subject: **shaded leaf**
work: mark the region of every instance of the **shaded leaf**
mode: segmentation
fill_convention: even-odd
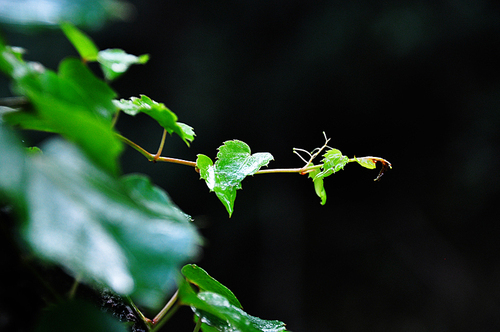
[[[129,115],[134,116],[139,113],[145,113],[154,119],[170,134],[175,133],[181,137],[187,145],[194,140],[195,135],[193,129],[187,125],[177,122],[177,115],[174,113],[163,104],[152,100],[148,97],[142,94],[140,98],[133,97],[128,100],[123,99],[114,101],[115,106]]]
[[[59,303],[44,311],[39,320],[35,332],[60,332],[64,331],[81,332],[124,332],[128,331],[125,325],[112,316],[103,312],[90,303],[79,300],[72,300]]]
[[[243,308],[240,303],[232,291],[212,277],[202,268],[194,264],[188,264],[183,267],[181,271],[188,281],[193,284],[199,287],[200,291],[208,291],[213,292],[219,294],[223,296],[233,305],[239,308]]]
[[[124,51],[120,49],[106,49],[108,50],[99,51],[97,57],[97,61],[100,65],[106,79],[111,81],[117,78],[127,71],[130,66],[134,64],[145,64],[149,59],[149,55],[145,54],[138,57],[134,55],[128,54]]]
[[[32,156],[26,186],[28,211],[22,234],[29,246],[38,257],[63,266],[67,271],[84,281],[101,283],[121,295],[131,295],[137,303],[150,308],[158,309],[163,303],[165,295],[175,284],[175,279],[181,266],[197,255],[200,241],[194,226],[186,222],[185,218],[171,202],[164,200],[157,187],[153,187],[157,198],[153,200],[156,207],[146,206],[142,200],[151,195],[151,190],[143,184],[149,180],[141,179],[136,181],[124,180],[127,185],[99,169],[87,160],[75,146],[60,140],[53,140],[42,148],[45,153]]]
[[[274,159],[270,153],[258,153],[252,154],[248,145],[241,141],[233,140],[227,141],[218,149],[216,165],[212,165],[212,161],[206,156],[202,155],[198,155],[197,166],[200,171],[201,178],[205,180],[209,189],[215,192],[219,199],[226,208],[230,216],[232,215],[236,196],[236,191],[241,188],[241,182],[246,176],[255,174],[262,166],[267,166],[270,161]]]

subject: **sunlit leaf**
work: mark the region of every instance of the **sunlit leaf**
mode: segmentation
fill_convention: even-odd
[[[186,278],[189,282],[195,285],[202,291],[208,291],[213,292],[219,294],[223,296],[233,305],[239,308],[243,308],[240,303],[232,291],[215,279],[208,274],[205,270],[198,266],[194,264],[188,264],[183,267],[181,271]]]
[[[241,188],[241,183],[244,178],[255,173],[263,166],[267,166],[270,161],[274,159],[270,153],[258,153],[252,154],[248,145],[241,141],[233,140],[227,141],[219,149],[216,163],[212,166],[212,161],[207,157],[203,155],[198,155],[197,166],[200,171],[201,178],[205,180],[209,189],[215,192],[219,199],[226,208],[230,216],[232,215],[236,196],[236,191]]]
[[[163,103],[159,103],[150,99],[150,98],[142,94],[140,98],[133,97],[128,100],[123,99],[114,101],[115,106],[129,115],[134,116],[139,113],[145,113],[154,119],[169,133],[175,133],[181,137],[188,146],[194,139],[195,134],[192,128],[185,124],[177,122],[177,118],[176,114],[166,107]]]
[[[140,56],[131,55],[120,49],[107,49],[99,52],[98,53],[96,61],[100,64],[106,79],[113,80],[117,78],[127,71],[130,66],[134,64],[145,64],[149,59],[149,55],[145,54]]]
[[[366,168],[371,169],[375,169],[376,167],[376,162],[372,159],[369,157],[365,157],[357,158],[355,157],[356,162],[360,165]]]

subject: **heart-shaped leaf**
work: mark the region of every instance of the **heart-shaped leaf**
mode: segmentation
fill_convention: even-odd
[[[259,153],[251,154],[251,150],[247,144],[238,140],[231,141],[227,141],[218,149],[216,165],[213,165],[211,159],[204,155],[198,155],[197,163],[197,167],[200,171],[200,175],[206,182],[209,189],[214,191],[227,210],[230,216],[232,215],[236,196],[236,191],[241,188],[241,182],[246,176],[255,174],[262,166],[267,166],[270,161],[274,159],[270,153]]]

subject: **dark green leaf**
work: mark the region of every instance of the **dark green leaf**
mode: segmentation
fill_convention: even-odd
[[[186,278],[189,282],[198,286],[201,291],[208,291],[213,292],[219,294],[223,296],[233,305],[239,308],[242,308],[241,304],[233,293],[225,286],[209,275],[205,270],[194,264],[190,264],[184,266],[181,271]]]
[[[142,94],[140,98],[133,97],[129,100],[122,99],[118,101],[114,101],[116,107],[122,110],[129,115],[134,116],[139,113],[145,113],[154,119],[170,134],[175,133],[181,137],[187,145],[194,140],[195,135],[192,128],[184,124],[177,122],[177,116],[162,103],[157,102]]]
[[[236,196],[236,191],[241,188],[241,182],[246,176],[255,174],[262,166],[267,166],[270,161],[274,159],[270,153],[256,153],[252,155],[249,147],[246,143],[236,140],[232,141],[226,141],[219,149],[215,165],[212,165],[212,161],[206,156],[202,155],[198,155],[197,166],[200,171],[200,175],[206,182],[209,189],[214,191],[227,210],[230,216],[232,215]]]
[[[134,64],[145,64],[149,59],[149,55],[145,54],[138,57],[138,56],[133,55],[125,53],[122,49],[109,49],[98,52],[97,60],[101,66],[106,79],[113,80],[117,78],[127,71],[130,66]]]
[[[126,326],[110,315],[103,312],[93,305],[83,301],[76,300],[74,301],[66,301],[53,306],[48,310],[44,311],[39,320],[35,332],[65,332],[69,331],[76,332],[127,332]]]
[[[20,143],[20,139],[15,136],[8,127],[0,123],[0,198],[8,200],[18,206],[22,204],[25,181],[25,166],[26,160],[24,150]]]
[[[249,315],[241,309],[231,304],[228,299],[221,295],[216,293],[203,291],[197,294],[187,285],[183,284],[180,288],[179,293],[179,297],[182,304],[191,306],[197,316],[201,318],[203,323],[222,332],[271,332],[286,331],[285,323],[274,320],[265,320]]]
[[[166,294],[175,284],[175,279],[181,266],[198,254],[200,240],[193,225],[185,221],[185,216],[179,213],[176,207],[165,200],[158,187],[153,187],[154,197],[151,193],[151,187],[144,186],[146,179],[132,180],[128,178],[122,182],[97,168],[84,157],[76,147],[60,140],[54,140],[42,148],[44,153],[32,157],[26,187],[28,208],[28,217],[22,232],[23,237],[37,256],[60,265],[83,281],[101,283],[121,295],[131,295],[138,304],[157,309],[162,305]],[[143,203],[150,198],[154,207]]]
[[[92,40],[92,39],[72,24],[68,22],[64,22],[60,24],[62,30],[66,36],[76,49],[84,61],[96,61],[98,56],[99,49]]]

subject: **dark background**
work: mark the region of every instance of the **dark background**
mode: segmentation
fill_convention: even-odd
[[[234,216],[229,219],[224,207],[190,167],[168,164],[152,164],[129,147],[123,156],[123,173],[140,172],[149,174],[186,213],[193,215],[207,241],[203,255],[197,263],[235,292],[248,313],[262,318],[283,320],[291,331],[498,331],[500,327],[499,193],[500,55],[500,8],[495,1],[452,0],[448,1],[265,1],[261,0],[217,1],[150,1],[135,1],[135,20],[107,25],[99,31],[88,31],[101,49],[117,47],[134,54],[150,53],[151,61],[145,66],[136,66],[112,85],[122,98],[144,94],[167,105],[182,121],[194,127],[197,137],[189,149],[176,137],[168,138],[164,155],[194,160],[199,152],[214,158],[218,147],[226,140],[239,139],[249,144],[253,152],[271,152],[275,158],[270,167],[302,167],[302,162],[292,152],[293,147],[311,150],[324,144],[323,131],[331,138],[330,145],[350,156],[374,155],[388,159],[394,167],[378,182],[372,182],[378,173],[353,164],[324,181],[329,201],[322,207],[309,178],[293,174],[259,175],[245,180],[236,200]],[[63,56],[76,53],[59,32],[18,33],[7,31],[9,42],[29,49],[28,59],[37,60],[54,69]],[[117,125],[124,135],[151,151],[156,151],[163,130],[146,116],[122,117]],[[181,332],[191,330],[190,318],[174,320]],[[178,315],[191,315],[187,309]]]

